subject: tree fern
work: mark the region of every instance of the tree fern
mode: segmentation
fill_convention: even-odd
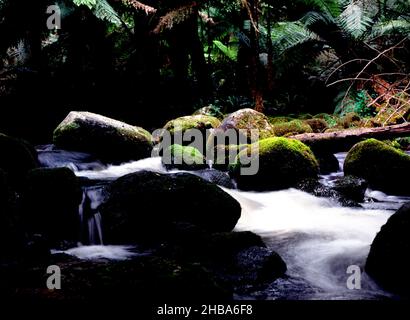
[[[221,52],[231,60],[233,61],[237,61],[238,52],[238,48],[236,47],[234,47],[232,48],[225,45],[220,41],[216,40],[214,40],[213,43]]]
[[[93,9],[96,4],[97,4],[97,0],[73,0],[73,3],[78,6],[84,5],[88,7],[89,9]]]
[[[344,10],[339,17],[338,21],[342,29],[355,38],[361,37],[367,30],[371,26],[372,18],[369,13],[363,8],[362,4],[355,0],[351,0],[346,6]]]
[[[273,45],[278,53],[282,53],[285,51],[311,40],[319,40],[319,37],[315,34],[307,29],[302,23],[297,21],[298,22],[282,22],[272,29],[271,37],[272,39]]]
[[[159,33],[166,29],[172,29],[174,25],[179,24],[185,21],[190,18],[193,14],[194,12],[194,8],[198,5],[195,3],[177,8],[170,11],[168,13],[161,17],[159,22],[153,32],[155,33]]]
[[[118,26],[122,25],[121,24],[121,19],[120,19],[118,14],[117,13],[106,0],[98,0],[95,6],[94,7],[93,12],[96,17],[102,20],[106,20]]]
[[[78,6],[84,5],[86,6],[93,11],[93,14],[98,18],[102,20],[105,20],[118,26],[122,25],[121,24],[121,20],[118,14],[106,0],[73,0],[73,3]]]
[[[375,24],[372,29],[371,36],[374,37],[389,35],[395,33],[409,34],[410,32],[410,21],[402,20],[389,20],[391,21],[380,22]]]
[[[129,5],[138,10],[143,10],[148,16],[148,14],[152,14],[157,12],[157,9],[154,8],[150,6],[144,4],[136,0],[122,0],[122,2]]]

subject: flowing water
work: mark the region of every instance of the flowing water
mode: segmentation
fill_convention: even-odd
[[[361,208],[347,208],[330,199],[316,197],[301,191],[293,189],[271,192],[246,192],[235,190],[223,189],[236,199],[242,205],[242,216],[236,227],[237,231],[249,230],[261,235],[268,247],[280,254],[288,265],[287,278],[277,280],[264,290],[250,293],[245,297],[236,298],[281,299],[386,299],[395,298],[379,288],[362,272],[361,290],[348,290],[347,281],[350,275],[346,272],[349,266],[358,266],[362,271],[372,242],[380,228],[399,207],[410,198],[389,195],[373,190],[366,190],[366,199]],[[85,154],[54,150],[50,147],[43,147],[44,151],[40,153],[40,160],[44,166],[54,167],[63,166],[71,168],[78,177],[86,178],[96,181],[111,181],[129,173],[145,170],[166,173],[160,158],[151,158],[116,166],[106,166]],[[101,244],[96,246],[87,246],[71,249],[67,253],[83,258],[105,257],[111,259],[122,259],[136,254],[130,247],[102,246],[101,217],[98,212],[98,206],[103,200],[102,186],[98,184],[84,189],[83,203],[80,208],[80,214],[87,226],[90,244]],[[342,168],[346,153],[336,154],[340,164],[340,171],[321,177],[321,183],[331,186],[334,180],[343,176]]]

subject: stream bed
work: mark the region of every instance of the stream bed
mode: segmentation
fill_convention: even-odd
[[[370,249],[370,245],[378,232],[392,214],[404,203],[410,201],[410,197],[401,197],[385,194],[376,190],[367,189],[365,201],[360,208],[343,207],[333,199],[315,197],[307,193],[294,189],[271,192],[246,192],[224,188],[224,190],[237,200],[242,205],[242,215],[236,227],[236,231],[252,231],[262,236],[267,246],[281,255],[288,266],[287,278],[279,279],[263,290],[252,292],[245,296],[237,296],[236,299],[255,299],[318,300],[323,299],[330,300],[391,299],[395,297],[379,288],[363,271],[366,259]],[[134,248],[123,246],[103,246],[103,236],[101,232],[101,218],[97,209],[103,198],[100,193],[98,183],[112,181],[127,174],[143,170],[167,173],[166,169],[162,166],[160,158],[151,158],[119,165],[107,166],[85,154],[54,149],[50,146],[41,146],[39,150],[39,159],[44,167],[69,167],[79,177],[99,182],[94,186],[84,188],[84,198],[80,213],[84,211],[84,203],[88,202],[89,209],[94,211],[88,222],[89,245],[71,249],[65,252],[83,259],[99,258],[122,259],[136,255]],[[361,290],[348,290],[347,281],[350,275],[347,270],[351,265],[360,267],[361,273]],[[340,171],[327,175],[321,176],[321,183],[331,185],[334,180],[343,175],[342,166],[347,153],[340,153],[335,155],[339,159]]]

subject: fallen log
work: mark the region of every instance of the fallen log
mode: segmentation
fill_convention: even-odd
[[[347,151],[355,144],[361,141],[372,138],[382,140],[408,136],[410,136],[410,123],[407,122],[402,124],[375,128],[366,128],[348,129],[340,131],[327,133],[308,133],[291,136],[289,138],[298,140],[310,146],[314,151],[316,150],[320,152],[330,152],[334,153],[338,152]]]

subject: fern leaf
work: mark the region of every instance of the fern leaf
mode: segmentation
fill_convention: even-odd
[[[88,7],[89,9],[93,9],[96,4],[97,4],[97,0],[73,0],[73,3],[78,6],[84,5]]]
[[[402,20],[389,20],[391,21],[380,22],[374,25],[372,29],[372,37],[375,37],[387,35],[398,32],[403,34],[410,33],[410,21]]]
[[[155,33],[159,33],[166,29],[172,29],[174,25],[179,24],[185,21],[191,17],[194,13],[194,8],[198,5],[195,3],[188,5],[177,8],[172,10],[165,15],[161,17],[158,24],[153,31]]]
[[[135,8],[135,9],[145,11],[146,14],[153,14],[157,12],[157,9],[153,7],[146,5],[136,0],[122,0],[122,2],[127,4]]]
[[[314,33],[310,31],[300,22],[281,22],[273,29],[271,34],[272,42],[275,48],[281,53],[292,48],[311,40],[319,40],[319,37]]]
[[[233,61],[237,61],[238,52],[238,48],[231,48],[225,45],[220,41],[216,40],[214,40],[213,43],[221,52],[231,60]]]
[[[93,11],[94,15],[98,18],[102,20],[105,20],[118,26],[122,25],[121,24],[121,20],[118,14],[106,0],[98,0],[95,5]]]
[[[369,13],[365,11],[361,4],[354,0],[352,0],[345,8],[345,9],[342,13],[339,18],[339,24],[347,33],[351,34],[354,38],[358,38],[362,36],[366,32],[368,28],[371,24],[372,20]]]

